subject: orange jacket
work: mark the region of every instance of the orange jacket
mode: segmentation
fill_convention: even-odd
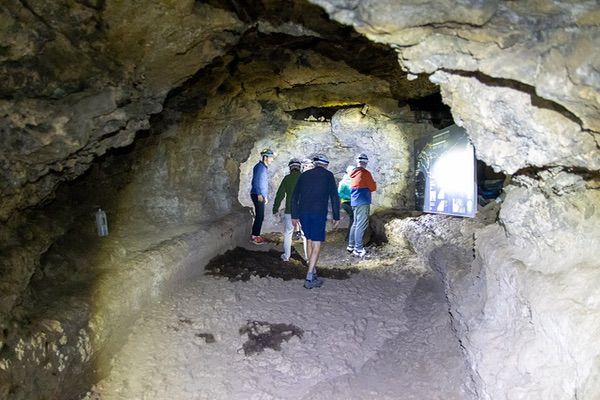
[[[356,167],[350,174],[351,182],[351,188],[368,188],[370,192],[376,191],[377,187],[376,183],[373,178],[370,172],[364,168],[360,167]]]

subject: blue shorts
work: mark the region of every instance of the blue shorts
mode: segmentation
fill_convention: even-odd
[[[317,213],[301,213],[299,217],[302,230],[305,236],[308,240],[321,242],[325,241],[326,231],[327,214]]]

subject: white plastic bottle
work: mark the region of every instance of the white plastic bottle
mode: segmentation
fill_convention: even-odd
[[[95,215],[97,232],[99,236],[103,237],[108,235],[108,226],[106,212],[99,208]]]

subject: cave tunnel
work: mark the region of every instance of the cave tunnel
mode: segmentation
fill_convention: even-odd
[[[216,1],[19,0],[0,5],[0,399],[374,399],[595,400],[600,398],[600,131],[600,8],[596,0],[519,2],[504,0],[365,0],[234,0]],[[337,183],[359,153],[369,154],[368,169],[379,186],[373,194],[364,258],[347,253],[345,212],[340,228],[329,230],[317,267],[324,286],[306,291],[302,284],[306,270],[302,241],[295,241],[293,257],[287,262],[280,260],[282,222],[270,207],[292,156],[301,159],[324,153]],[[472,218],[418,211],[423,181],[415,167],[415,142],[452,125],[463,129],[474,152],[479,198]],[[250,188],[253,168],[264,147],[274,149],[263,231],[269,242],[259,247],[249,241],[253,216]],[[96,226],[102,209],[108,220],[108,235],[100,236]]]

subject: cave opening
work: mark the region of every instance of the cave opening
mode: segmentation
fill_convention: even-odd
[[[598,293],[599,121],[597,62],[591,50],[598,35],[596,2],[555,1],[552,6],[511,2],[393,2],[310,0],[148,1],[140,13],[137,2],[18,2],[1,6],[0,69],[6,77],[0,90],[0,399],[63,398],[94,400],[123,398],[380,398],[515,399],[520,398],[595,399],[600,393]],[[341,228],[329,229],[317,269],[326,282],[322,288],[307,290],[301,286],[306,267],[304,241],[294,239],[292,261],[282,261],[282,214],[271,208],[277,187],[289,170],[287,161],[325,153],[337,184],[361,152],[369,155],[368,167],[379,187],[373,194],[367,237],[367,256],[356,257],[346,251],[348,215],[343,212]],[[416,212],[425,185],[415,161],[415,142],[454,124],[464,129],[475,152],[476,213],[472,219]],[[260,247],[249,242],[253,204],[249,195],[253,168],[265,147],[276,151],[269,173],[270,196],[262,229],[270,242]],[[101,210],[108,216],[108,236],[97,235],[94,216]],[[263,340],[260,351],[246,351],[248,342]]]

